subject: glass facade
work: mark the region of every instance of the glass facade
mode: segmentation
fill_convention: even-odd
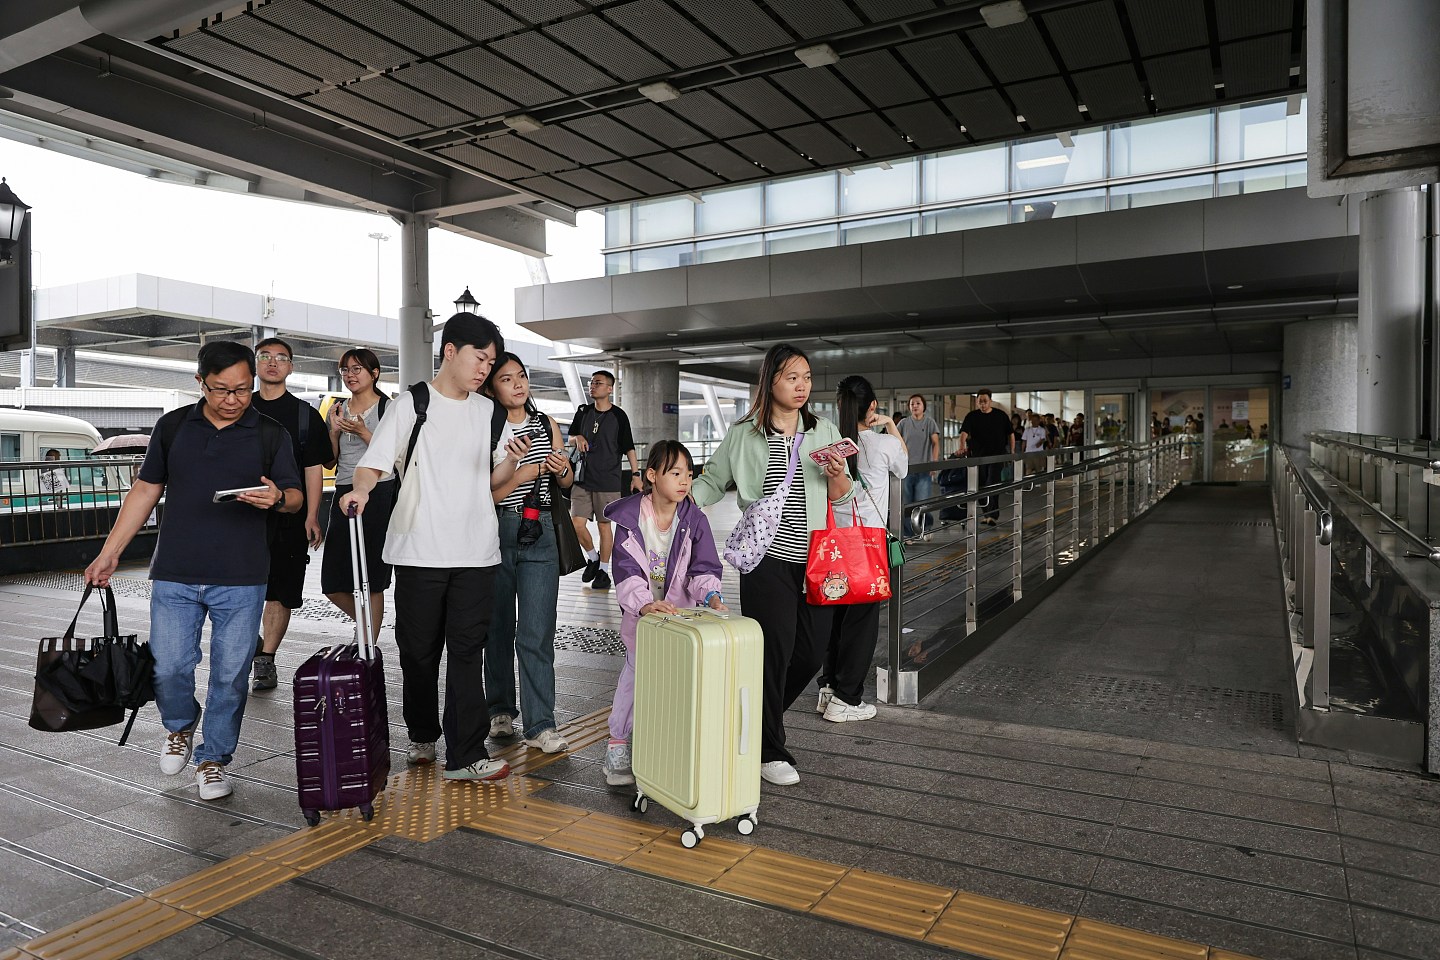
[[[1301,186],[1305,185],[1306,113],[1288,114],[1286,100],[1280,99],[1115,124],[1076,132],[1065,138],[1043,136],[854,168],[848,173],[828,172],[705,191],[690,196],[616,205],[605,208],[605,271],[611,275],[712,261],[875,241]]]

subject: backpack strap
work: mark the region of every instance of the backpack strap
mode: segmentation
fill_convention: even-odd
[[[267,477],[271,474],[276,457],[282,444],[289,441],[288,435],[284,429],[279,423],[268,417],[260,414],[260,432],[262,451],[262,475]]]
[[[298,404],[297,415],[297,437],[302,459],[308,444],[308,439],[310,420],[309,416],[310,408],[309,404],[302,401]]]
[[[408,389],[411,394],[414,407],[415,421],[408,441],[406,453],[400,472],[397,476],[397,480],[403,480],[404,472],[408,471],[418,440],[421,429],[426,421],[430,396],[428,384],[423,381],[411,385]]]

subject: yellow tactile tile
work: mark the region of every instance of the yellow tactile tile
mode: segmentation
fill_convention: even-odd
[[[1207,946],[1154,935],[1089,919],[1077,919],[1061,953],[1061,960],[1207,960],[1210,951]]]
[[[1074,919],[1069,915],[1033,908],[958,891],[951,903],[939,917],[926,938],[928,942],[995,960],[1053,960],[1059,956]]]
[[[1230,951],[1211,948],[1209,955],[1209,960],[1259,960],[1257,958]]]
[[[636,852],[646,844],[654,841],[665,832],[661,829],[633,820],[592,813],[559,830],[546,839],[545,846],[587,856],[610,863],[617,863]]]
[[[955,894],[952,889],[897,878],[859,869],[848,872],[810,912],[869,928],[914,938],[923,938]]]
[[[520,841],[538,844],[556,832],[582,818],[586,815],[585,811],[563,805],[550,803],[530,796],[467,821],[468,825]]]
[[[202,919],[214,916],[265,891],[300,875],[302,870],[242,854],[151,892],[147,896],[151,899]]]
[[[0,960],[33,960],[33,955],[24,952],[17,948],[10,948],[0,952]]]
[[[117,960],[195,924],[196,918],[171,907],[143,897],[138,897],[28,942],[24,946],[24,951],[41,960]]]
[[[680,842],[681,831],[671,830],[622,861],[622,865],[653,874],[702,886],[710,885],[752,852],[754,848],[730,841],[708,838],[695,848],[687,850]]]
[[[307,872],[372,843],[377,839],[376,834],[358,825],[335,819],[314,829],[301,831],[266,844],[247,853],[254,858],[272,862],[303,872]]]
[[[817,904],[847,872],[845,867],[757,847],[752,852],[712,884],[717,889],[795,910],[806,910]]]

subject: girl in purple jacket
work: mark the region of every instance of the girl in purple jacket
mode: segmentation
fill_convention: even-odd
[[[644,491],[616,501],[603,510],[606,518],[617,525],[613,562],[615,595],[622,612],[621,637],[626,649],[626,661],[619,678],[609,721],[610,738],[604,765],[607,783],[615,787],[633,784],[630,739],[633,722],[635,641],[638,619],[649,613],[676,614],[681,606],[704,605],[719,611],[726,610],[720,590],[721,565],[707,517],[689,498],[694,463],[687,447],[675,440],[663,440],[652,446],[644,472]]]

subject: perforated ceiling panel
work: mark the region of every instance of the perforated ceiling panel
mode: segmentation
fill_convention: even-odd
[[[382,0],[254,0],[238,13],[221,14],[152,42],[214,74],[231,76],[382,140],[378,152],[421,151],[564,205],[606,203],[834,167],[850,167],[930,151],[1142,117],[1221,101],[1283,94],[1300,89],[1304,39],[1294,0],[1025,0],[1026,20],[994,29],[983,23],[977,0]],[[823,49],[814,68],[797,59],[796,49],[824,43]]]

